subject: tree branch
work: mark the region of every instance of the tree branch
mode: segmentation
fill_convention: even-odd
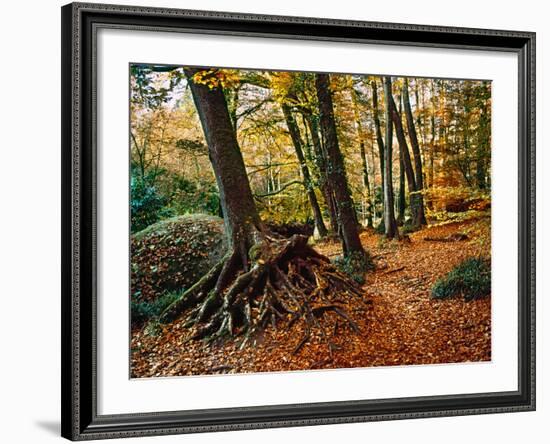
[[[259,198],[267,197],[278,194],[285,190],[287,188],[291,186],[296,184],[300,184],[304,186],[303,182],[299,180],[292,180],[282,185],[280,189],[275,191],[263,194],[255,194],[254,197]]]

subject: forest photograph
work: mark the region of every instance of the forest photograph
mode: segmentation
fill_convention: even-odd
[[[491,82],[487,80],[290,71],[134,63],[129,65],[130,235],[130,378],[136,378],[463,363],[491,361]]]

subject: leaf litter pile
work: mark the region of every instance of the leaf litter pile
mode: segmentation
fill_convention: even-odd
[[[468,258],[480,255],[488,246],[480,246],[479,238],[488,235],[488,224],[471,220],[429,227],[411,234],[398,241],[383,241],[381,237],[366,229],[361,235],[362,243],[371,253],[376,269],[366,273],[366,281],[362,288],[365,298],[346,298],[346,312],[355,321],[353,326],[345,322],[335,313],[327,312],[323,328],[312,328],[307,345],[296,350],[300,340],[304,337],[304,324],[295,323],[289,327],[267,328],[257,335],[254,345],[240,347],[240,341],[231,340],[208,342],[201,340],[189,340],[190,332],[183,317],[166,324],[146,325],[132,328],[131,347],[131,374],[132,378],[341,368],[487,361],[491,359],[491,297],[485,297],[466,302],[463,297],[436,300],[430,296],[434,283]],[[332,259],[342,253],[339,242],[334,240],[317,243],[315,249]]]

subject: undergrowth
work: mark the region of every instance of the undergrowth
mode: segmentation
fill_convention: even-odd
[[[164,310],[181,296],[182,292],[175,291],[173,292],[167,292],[152,302],[144,301],[131,301],[131,321],[133,325],[139,325],[159,316]]]
[[[343,273],[348,275],[356,282],[361,285],[365,283],[365,273],[374,268],[373,262],[372,261],[368,254],[362,254],[357,251],[346,256],[339,256],[332,260],[337,269]]]
[[[444,299],[458,296],[462,296],[467,301],[484,297],[490,295],[491,289],[491,268],[489,260],[481,257],[473,257],[467,259],[462,262],[442,278],[438,279],[432,288],[432,297],[436,299]]]

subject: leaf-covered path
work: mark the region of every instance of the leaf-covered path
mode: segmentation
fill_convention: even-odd
[[[328,332],[340,349],[331,354],[319,331],[314,331],[310,342],[294,355],[292,351],[302,336],[299,324],[291,328],[267,329],[263,336],[257,338],[257,345],[240,350],[237,342],[207,345],[201,341],[184,341],[188,333],[180,319],[163,326],[152,334],[150,328],[132,331],[131,377],[175,376],[207,374],[255,372],[441,363],[491,360],[491,300],[487,298],[466,302],[461,297],[445,300],[434,300],[429,295],[434,282],[466,258],[484,253],[489,244],[480,244],[480,238],[487,236],[488,224],[470,221],[428,228],[412,234],[400,241],[383,242],[380,237],[370,232],[362,232],[361,239],[374,258],[376,270],[367,274],[364,297],[371,303],[345,307],[347,311],[359,325],[361,333],[355,333],[346,325],[333,321],[333,331]],[[328,242],[315,246],[319,251],[329,256],[340,255],[340,245],[336,242]],[[467,233],[467,239],[461,239],[462,233]]]

